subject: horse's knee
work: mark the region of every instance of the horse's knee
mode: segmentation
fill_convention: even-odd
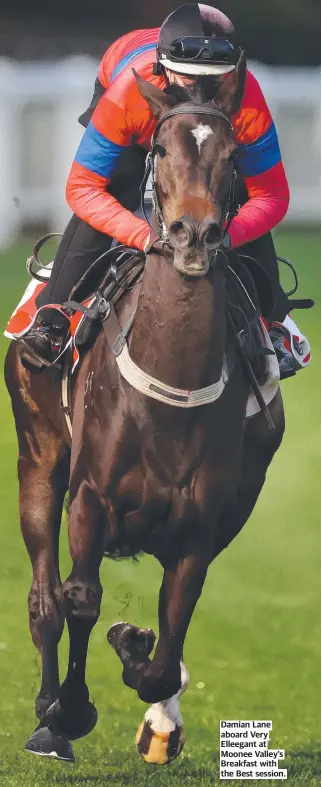
[[[100,607],[102,595],[102,586],[98,580],[96,583],[81,579],[76,578],[68,578],[63,585],[63,592],[66,615],[69,618],[80,619],[93,624],[97,621],[100,613]]]
[[[36,647],[40,650],[42,646],[44,637],[52,639],[53,642],[58,643],[61,637],[64,626],[64,610],[62,597],[60,589],[53,590],[49,583],[38,583],[32,585],[28,598],[29,620],[30,629],[33,641]]]

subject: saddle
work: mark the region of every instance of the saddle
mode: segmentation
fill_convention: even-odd
[[[274,303],[271,284],[268,275],[261,265],[251,258],[245,261],[236,253],[232,252],[229,256],[229,264],[226,271],[227,283],[227,311],[232,330],[236,339],[237,348],[248,362],[259,385],[264,384],[268,373],[267,356],[275,353],[267,348],[261,316],[267,314],[272,310]],[[107,313],[110,304],[115,304],[127,289],[135,287],[140,282],[145,262],[145,255],[129,247],[117,246],[96,260],[71,292],[70,299],[63,305],[66,312],[70,314],[76,313],[84,315],[74,333],[74,344],[77,351],[89,348],[94,342],[105,318],[109,320]],[[89,293],[93,293],[89,303],[87,300]],[[127,329],[127,335],[132,328],[132,322]],[[227,352],[227,357],[232,354]]]
[[[74,342],[76,348],[87,348],[93,344],[109,309],[109,304],[115,304],[121,297],[126,290],[133,289],[141,279],[145,263],[145,257],[143,253],[125,246],[116,246],[98,258],[87,271],[71,292],[70,298],[63,306],[66,312],[71,314],[79,312],[84,316],[75,333]],[[84,303],[90,294],[90,305],[85,306]]]

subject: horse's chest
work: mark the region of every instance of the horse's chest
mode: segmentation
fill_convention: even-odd
[[[201,519],[201,513],[193,498],[188,487],[182,489],[162,483],[152,476],[142,477],[139,491],[137,486],[128,485],[123,478],[121,485],[123,489],[117,498],[118,520],[119,527],[122,531],[126,540],[132,545],[135,551],[140,550],[157,555],[174,549],[175,544],[187,528],[191,526],[197,527]]]
[[[98,462],[99,488],[105,498],[109,533],[110,538],[126,542],[134,552],[141,550],[157,554],[161,544],[168,550],[173,549],[176,542],[191,529],[197,530],[209,525],[209,512],[213,507],[213,498],[217,495],[213,463],[214,453],[210,448],[209,435],[203,427],[202,422],[189,431],[181,428],[178,416],[171,429],[162,428],[146,417],[140,421],[131,419],[125,421],[121,440],[106,441],[104,457]]]
[[[122,537],[131,547],[134,552],[141,550],[157,555],[172,553],[189,531],[195,531],[206,526],[207,513],[209,509],[209,492],[214,490],[214,479],[205,462],[182,462],[180,467],[175,468],[164,463],[151,452],[148,457],[141,457],[141,461],[131,467],[119,479],[110,497],[109,512],[113,508],[116,533],[122,533]]]

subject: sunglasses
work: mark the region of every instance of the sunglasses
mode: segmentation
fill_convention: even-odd
[[[236,65],[238,61],[240,53],[239,47],[235,47],[229,40],[222,38],[184,36],[173,41],[169,48],[169,52],[171,59],[179,61],[190,61],[197,60],[200,62],[210,62],[220,64]]]

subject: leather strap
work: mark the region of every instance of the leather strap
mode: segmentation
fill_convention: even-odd
[[[120,355],[127,342],[127,338],[133,325],[135,316],[135,312],[131,317],[126,327],[122,329],[115,311],[113,304],[110,304],[110,310],[107,316],[102,323],[105,335],[109,346],[116,358]]]
[[[184,408],[192,408],[212,403],[219,399],[228,381],[228,377],[224,368],[218,381],[204,388],[191,391],[174,387],[164,383],[141,370],[138,366],[132,359],[129,354],[127,343],[125,343],[121,352],[116,359],[119,370],[123,378],[133,387],[140,392],[148,397],[172,406]]]
[[[216,117],[222,119],[227,122],[232,130],[232,126],[228,117],[222,112],[214,106],[204,105],[200,106],[193,103],[187,102],[174,108],[163,115],[158,122],[152,140],[152,149],[155,142],[155,140],[161,126],[166,120],[173,116],[187,114],[215,116]]]

